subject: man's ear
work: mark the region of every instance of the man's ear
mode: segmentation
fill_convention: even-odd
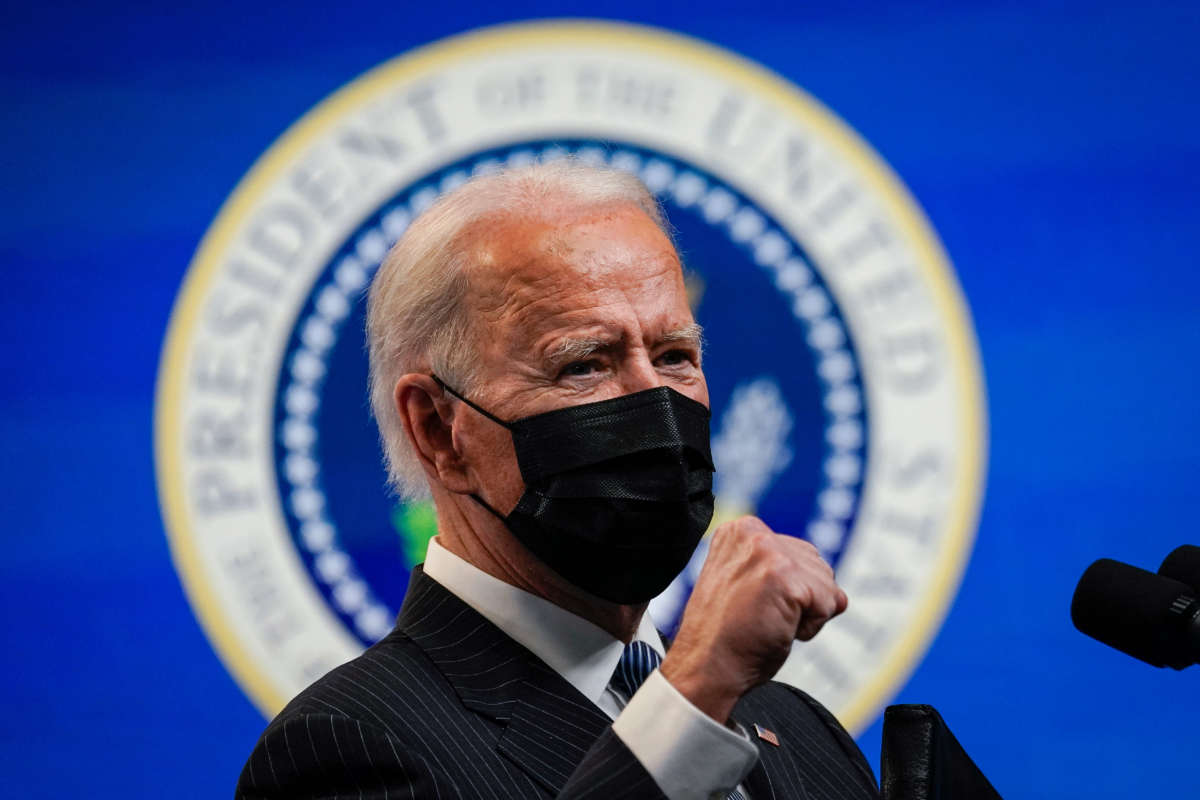
[[[472,492],[465,467],[455,445],[452,427],[455,409],[448,394],[430,375],[413,373],[399,377],[394,389],[393,400],[408,439],[430,481],[436,481],[453,492],[466,493]]]

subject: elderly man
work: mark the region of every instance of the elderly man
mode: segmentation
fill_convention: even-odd
[[[774,533],[759,519],[743,518],[720,526],[669,653],[644,611],[689,559],[712,517],[707,388],[701,365],[701,335],[689,307],[679,259],[653,196],[627,174],[561,161],[479,177],[444,197],[416,221],[387,257],[371,288],[368,319],[372,400],[394,486],[406,494],[429,488],[439,524],[423,568],[415,570],[397,626],[387,638],[305,690],[269,725],[246,765],[237,789],[240,797],[335,797],[862,798],[878,796],[872,772],[850,737],[818,703],[797,689],[770,681],[797,639],[809,639],[848,603],[826,562],[805,541]]]

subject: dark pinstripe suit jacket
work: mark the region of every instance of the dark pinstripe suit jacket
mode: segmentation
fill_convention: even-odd
[[[361,656],[327,674],[295,698],[268,726],[243,769],[237,788],[237,798],[663,798],[654,781],[611,729],[611,719],[558,674],[431,578],[416,569],[395,630]],[[744,783],[755,800],[778,798],[846,799],[878,797],[874,776],[854,742],[830,714],[813,699],[793,688],[773,683],[746,694],[732,716],[748,728],[755,722],[777,733],[779,748],[757,739],[761,758]]]

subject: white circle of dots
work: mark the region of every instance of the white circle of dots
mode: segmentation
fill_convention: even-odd
[[[380,224],[360,233],[349,253],[341,258],[330,281],[318,291],[311,313],[300,322],[301,344],[289,361],[290,381],[284,390],[285,415],[278,436],[286,451],[283,474],[288,485],[288,505],[300,523],[300,541],[313,559],[316,576],[327,586],[335,605],[351,620],[358,634],[368,641],[378,640],[389,632],[395,612],[378,600],[354,567],[353,559],[339,545],[336,526],[329,517],[315,453],[319,437],[314,421],[320,402],[320,388],[327,371],[326,360],[344,322],[386,254],[412,221],[442,194],[464,184],[472,175],[491,174],[502,168],[561,159],[570,151],[556,144],[537,151],[529,147],[515,150],[502,159],[486,158],[411,192],[407,203],[397,203],[380,216]],[[853,355],[847,348],[845,331],[824,288],[815,285],[812,270],[794,250],[790,241],[753,207],[741,204],[727,188],[711,186],[702,176],[658,158],[645,159],[633,151],[584,146],[574,152],[583,163],[611,166],[637,175],[656,196],[666,196],[682,207],[698,207],[706,222],[723,229],[733,242],[748,249],[755,263],[769,274],[805,330],[805,340],[814,351],[823,388],[823,405],[830,419],[825,434],[830,451],[823,466],[824,482],[817,493],[817,516],[809,524],[805,535],[829,558],[841,550],[847,534],[845,521],[853,514],[863,467],[862,403]]]

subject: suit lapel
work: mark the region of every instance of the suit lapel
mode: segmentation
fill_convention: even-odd
[[[759,758],[751,771],[744,780],[744,785],[752,797],[756,800],[775,800],[776,796],[773,783],[770,775],[780,775],[777,765],[773,764],[774,757],[767,753],[764,747],[759,746]]]
[[[775,800],[777,782],[787,798],[798,798],[802,800],[809,797],[799,773],[790,761],[787,749],[773,745],[763,740],[756,735],[754,724],[757,721],[772,727],[770,723],[764,720],[759,720],[735,708],[734,717],[748,733],[758,749],[759,757],[755,765],[744,781],[745,787],[755,800]]]
[[[556,672],[448,590],[429,577],[419,567],[414,569],[397,626],[424,650],[469,709],[506,726],[496,746],[503,755],[552,792],[558,793],[584,755],[612,720]]]
[[[509,723],[497,748],[556,795],[589,749],[611,721],[598,707],[547,666],[538,661],[521,684]]]

